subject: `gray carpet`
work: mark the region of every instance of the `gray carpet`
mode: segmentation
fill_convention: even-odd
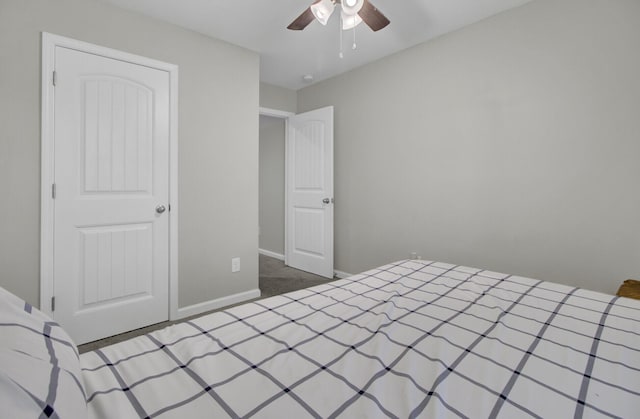
[[[289,267],[285,265],[283,261],[262,255],[259,255],[259,285],[263,298],[313,286],[325,283],[331,280],[326,278]]]
[[[283,261],[262,255],[259,255],[259,286],[261,293],[261,297],[249,301],[253,301],[325,283],[331,281],[326,278],[292,268],[285,265]],[[233,305],[173,322],[167,321],[96,341],[81,345],[78,348],[81,353],[87,352],[116,343],[130,339],[134,337],[167,327],[167,326],[201,316],[233,306]]]

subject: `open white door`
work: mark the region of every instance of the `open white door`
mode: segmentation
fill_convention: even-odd
[[[285,259],[289,266],[329,278],[334,277],[333,256],[333,221],[334,217],[333,194],[333,107],[327,107],[289,117],[288,122],[286,175],[287,185]]]
[[[54,159],[52,199],[53,233],[52,294],[55,298],[55,309],[51,306],[51,314],[80,344],[169,319],[170,204],[170,73],[164,70],[56,45],[53,131]]]

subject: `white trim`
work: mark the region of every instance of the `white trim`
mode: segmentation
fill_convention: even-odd
[[[338,279],[343,279],[354,275],[341,271],[335,270],[334,273],[335,277],[340,278]]]
[[[285,258],[283,254],[276,253],[268,250],[262,249],[259,248],[259,254],[260,254],[274,258],[280,260],[284,261]]]
[[[52,76],[55,63],[55,43],[49,34],[42,32],[42,44],[41,105],[41,235],[40,258],[40,310],[52,317],[50,302],[54,294],[53,279],[54,256],[53,251],[53,239],[54,209],[51,186],[55,178],[54,173],[53,145],[52,136],[54,125],[54,93]]]
[[[284,119],[285,119],[296,114],[292,112],[291,112],[273,109],[271,108],[259,107],[259,114],[265,116],[269,116]]]
[[[254,289],[252,290],[235,294],[185,307],[179,308],[177,312],[177,316],[175,320],[177,320],[200,314],[223,307],[260,297],[261,293],[259,289]]]
[[[55,47],[63,47],[115,59],[165,71],[169,74],[170,82],[169,98],[170,102],[169,139],[170,164],[169,177],[169,202],[171,206],[169,226],[169,297],[168,318],[173,321],[178,315],[178,172],[178,66],[148,58],[44,32],[42,32],[41,117],[41,256],[40,279],[40,310],[51,316],[53,314],[49,303],[54,295],[53,269],[54,259],[54,202],[51,196],[51,185],[55,182],[54,159],[54,88],[51,77],[55,67]]]
[[[284,261],[285,265],[289,265],[289,246],[287,238],[288,237],[289,225],[288,227],[289,214],[288,205],[289,199],[288,188],[289,190],[288,169],[290,156],[289,143],[289,116],[285,120],[285,158],[284,162],[285,164],[285,171],[284,194],[285,209],[284,218]]]
[[[170,137],[169,146],[169,220],[169,320],[174,320],[178,318],[178,312],[179,308],[178,301],[179,291],[178,248],[179,203],[178,199],[179,195],[179,173],[178,154],[179,150],[178,143],[179,132],[178,130],[179,112],[178,105],[179,101],[178,88],[178,83],[179,77],[177,65],[173,65],[173,69],[169,71],[170,80],[169,103],[170,108],[169,133]]]

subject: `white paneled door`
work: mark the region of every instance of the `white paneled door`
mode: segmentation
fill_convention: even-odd
[[[169,72],[121,60],[58,46],[55,50],[54,137],[55,175],[53,293],[55,297],[54,317],[79,344],[169,319],[169,275]]]
[[[287,152],[287,203],[286,261],[289,266],[329,278],[334,277],[333,256],[333,218],[334,214],[333,195],[333,107],[327,107],[289,117],[288,121]]]

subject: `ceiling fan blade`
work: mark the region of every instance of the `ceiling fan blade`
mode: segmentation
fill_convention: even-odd
[[[287,28],[291,30],[302,30],[312,22],[315,18],[310,8],[307,8],[304,12],[291,23]]]
[[[373,31],[377,31],[384,28],[390,23],[389,19],[384,16],[380,11],[367,0],[364,0],[363,5],[358,14],[362,19]]]
[[[315,18],[315,17],[310,7],[309,7],[288,26],[287,29],[294,30],[302,30],[310,24]],[[316,0],[313,4],[317,3],[321,0]]]

